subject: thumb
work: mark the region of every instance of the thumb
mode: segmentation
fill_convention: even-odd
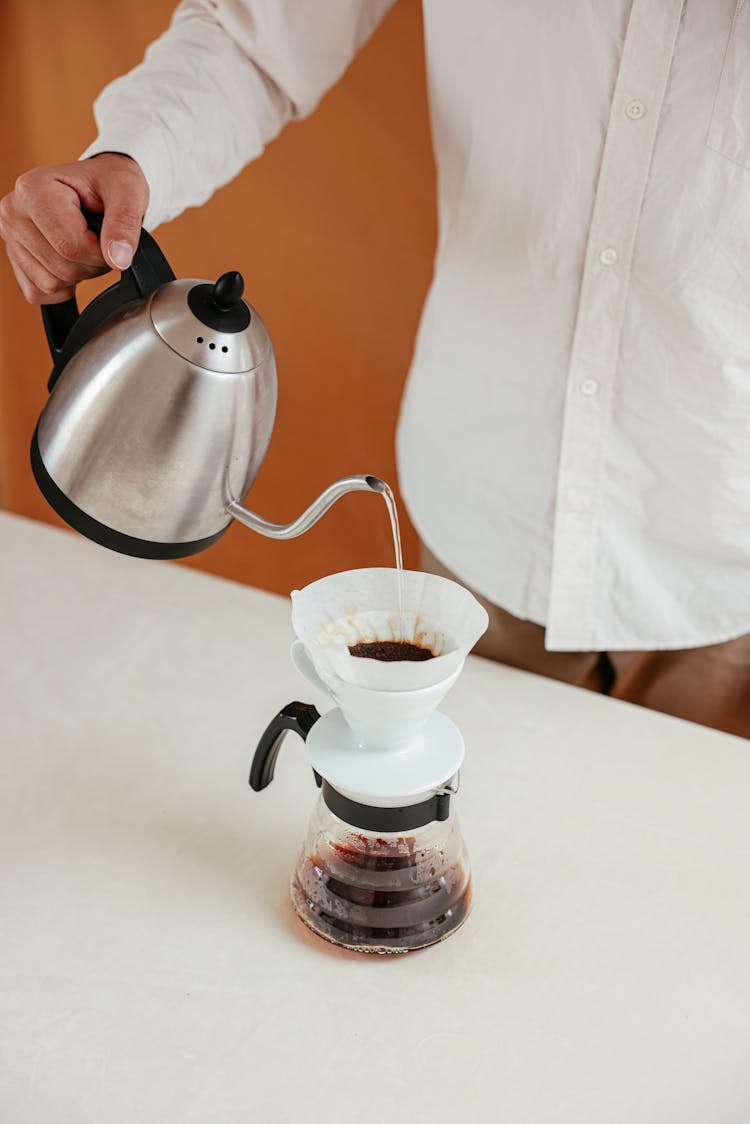
[[[104,214],[100,239],[103,256],[110,266],[121,271],[130,266],[140,238],[142,219],[147,203],[147,195],[140,191],[138,185],[131,176],[113,177],[101,193],[104,206]]]

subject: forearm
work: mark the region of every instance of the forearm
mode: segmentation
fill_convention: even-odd
[[[205,200],[259,154],[289,120],[311,113],[321,96],[338,78],[394,0],[281,0],[271,4],[250,0],[186,0],[176,11],[169,29],[148,48],[143,63],[108,86],[97,99],[94,109],[99,135],[83,157],[107,150],[125,153],[137,161],[149,182],[150,200],[144,224],[150,229]]]

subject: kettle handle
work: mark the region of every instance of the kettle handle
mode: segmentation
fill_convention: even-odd
[[[315,722],[320,718],[320,714],[314,705],[297,702],[292,702],[286,706],[273,718],[260,738],[253,757],[249,779],[250,786],[257,792],[268,786],[273,779],[275,763],[282,743],[287,732],[296,732],[304,741]]]
[[[144,299],[159,286],[175,279],[175,275],[157,244],[148,232],[142,228],[137,249],[130,267],[121,274],[120,280],[96,298],[86,310],[86,323],[73,333],[81,318],[75,296],[66,301],[42,306],[41,311],[47,342],[55,365],[48,381],[48,390],[52,389],[66,363],[102,323],[127,304]],[[104,215],[81,209],[90,230],[100,237]]]

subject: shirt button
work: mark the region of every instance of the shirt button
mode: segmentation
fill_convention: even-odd
[[[625,106],[625,113],[628,118],[632,120],[638,120],[642,118],[646,111],[645,106],[640,100],[632,100]]]
[[[612,247],[607,247],[600,252],[600,260],[603,264],[608,266],[613,265],[618,261],[619,256],[616,250]]]
[[[587,396],[593,396],[599,391],[599,383],[594,378],[587,378],[580,385],[580,389],[581,393]]]

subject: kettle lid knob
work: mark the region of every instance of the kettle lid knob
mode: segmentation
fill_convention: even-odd
[[[242,298],[244,290],[244,279],[239,271],[228,271],[220,276],[213,286],[213,303],[222,311],[230,311]]]
[[[193,286],[188,293],[188,304],[195,317],[209,327],[222,332],[233,333],[241,332],[247,328],[251,319],[250,309],[242,299],[244,288],[243,276],[237,271],[228,271],[219,277],[215,284],[203,283]]]

